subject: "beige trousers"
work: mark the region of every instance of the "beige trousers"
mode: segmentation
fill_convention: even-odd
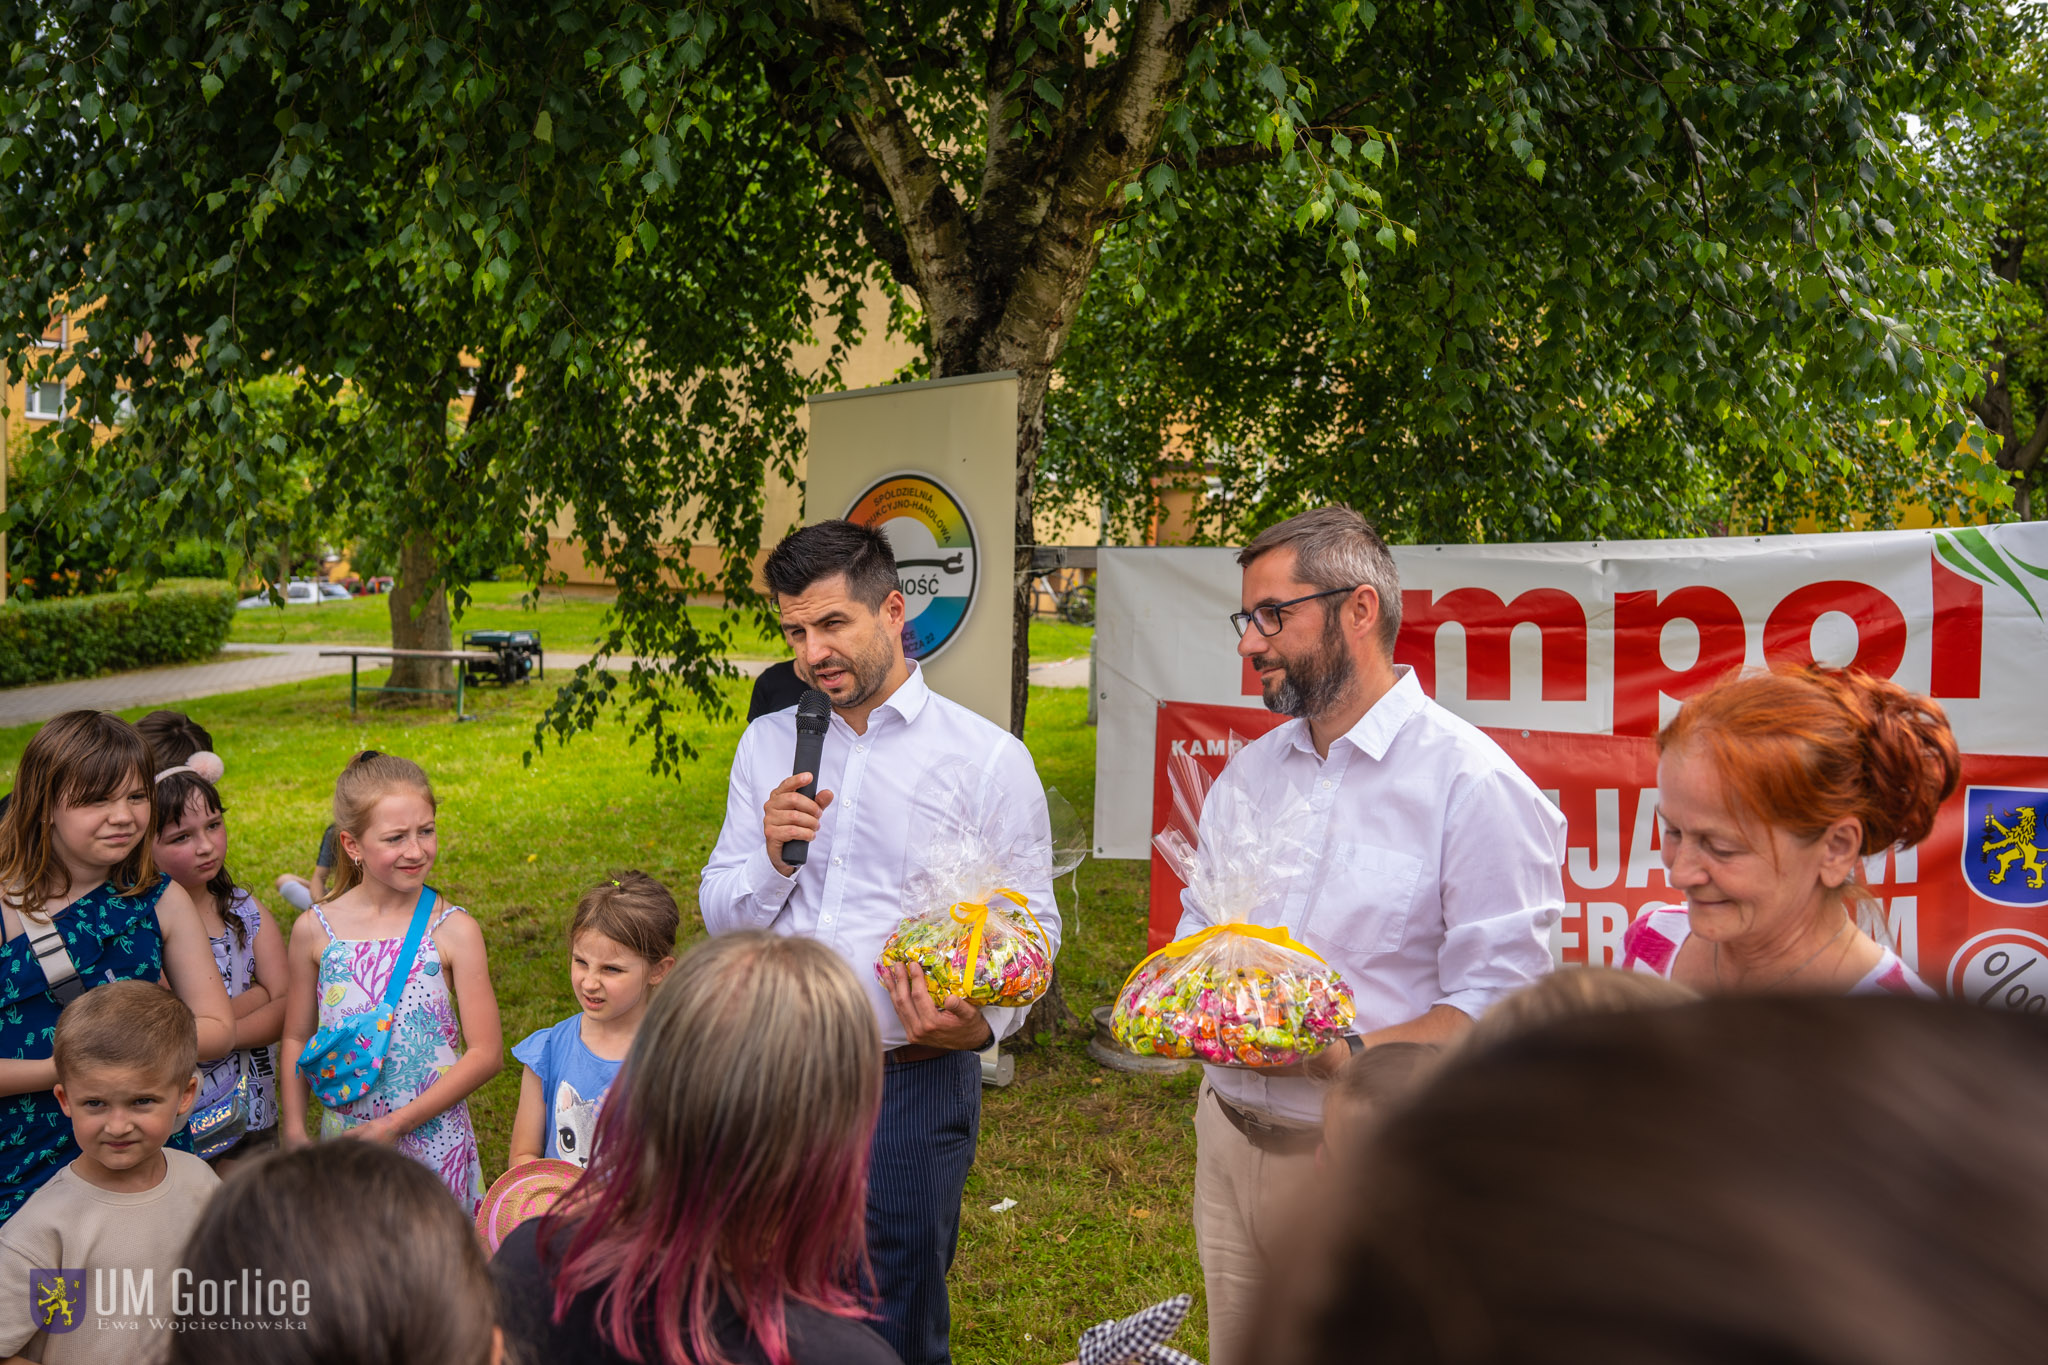
[[[1205,1082],[1199,1093],[1196,1117],[1197,1157],[1193,1220],[1207,1297],[1210,1365],[1254,1365],[1260,1354],[1249,1337],[1256,1325],[1269,1252],[1284,1245],[1291,1233],[1287,1209],[1295,1205],[1316,1171],[1313,1149],[1296,1154],[1261,1151],[1231,1123]]]

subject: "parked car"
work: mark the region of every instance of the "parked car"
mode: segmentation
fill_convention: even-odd
[[[324,600],[331,600],[338,593],[342,600],[347,600],[347,592],[336,585],[321,584],[305,580],[295,580],[285,585],[285,602],[286,606],[309,605],[319,605]],[[238,602],[238,607],[244,608],[265,607],[273,604],[267,588]]]
[[[322,582],[317,585],[320,597],[324,601],[340,601],[344,602],[352,600],[352,596],[347,587],[341,584],[332,582]]]

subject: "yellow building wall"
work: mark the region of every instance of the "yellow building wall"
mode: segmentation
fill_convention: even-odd
[[[10,479],[39,430],[56,421],[55,417],[30,416],[30,391],[26,375],[0,366],[0,511],[6,511]],[[43,336],[49,350],[62,351],[71,344],[72,318],[62,315]],[[8,573],[0,570],[0,601],[5,601],[8,591]],[[0,532],[0,565],[4,565],[8,539]],[[105,428],[95,424],[96,433],[104,433]]]

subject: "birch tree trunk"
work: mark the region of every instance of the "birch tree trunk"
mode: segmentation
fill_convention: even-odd
[[[857,187],[863,202],[863,236],[899,282],[915,291],[925,313],[933,378],[1011,370],[1020,376],[1017,430],[1011,729],[1021,735],[1028,707],[1029,570],[1035,538],[1032,512],[1050,374],[1072,326],[1100,249],[1101,233],[1120,213],[1123,186],[1142,172],[1161,135],[1171,97],[1202,29],[1226,9],[1212,0],[1136,0],[1117,61],[1090,66],[1077,29],[1059,43],[1024,46],[1006,34],[987,64],[982,97],[987,144],[978,187],[955,186],[924,141],[868,47],[862,7],[851,0],[818,0],[813,11],[844,46],[834,77],[851,101],[822,150],[828,166]],[[1017,78],[1027,81],[1061,64],[1086,71],[1049,130],[1027,135],[1009,112]]]
[[[445,585],[437,582],[438,556],[431,532],[421,529],[409,530],[401,544],[398,569],[388,601],[393,648],[452,650],[452,622]],[[396,658],[389,679],[390,687],[454,689],[454,663],[446,660]],[[384,705],[452,705],[452,697],[440,698],[388,692],[378,699]],[[422,594],[420,584],[435,582],[431,593]]]

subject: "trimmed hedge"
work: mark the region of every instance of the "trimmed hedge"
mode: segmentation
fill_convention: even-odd
[[[172,581],[143,594],[122,593],[28,601],[12,600],[0,608],[0,688],[210,658],[227,639],[238,597],[231,583],[206,581]]]

